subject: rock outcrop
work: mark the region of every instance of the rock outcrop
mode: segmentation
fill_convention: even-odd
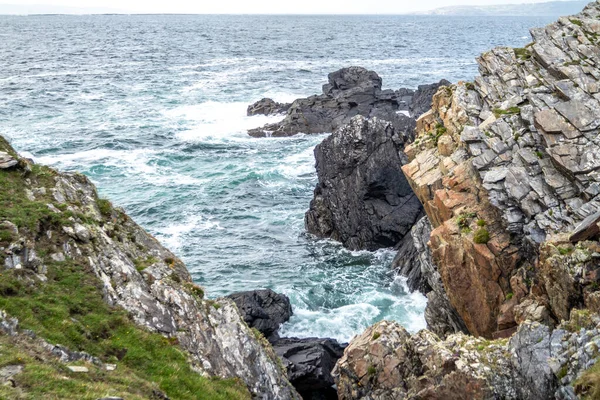
[[[404,162],[401,150],[410,135],[410,128],[406,131],[397,131],[391,123],[375,118],[370,120],[358,115],[347,125],[337,130],[315,148],[316,165],[319,181],[315,190],[315,196],[305,217],[306,229],[320,238],[331,238],[340,242],[346,247],[354,250],[361,249],[374,250],[380,248],[395,246],[410,230],[413,225],[422,215],[422,207],[402,173],[401,168]]]
[[[255,328],[260,331],[271,343],[279,339],[277,332],[281,324],[289,320],[293,313],[290,301],[288,297],[277,293],[269,289],[235,293],[227,297],[235,302],[244,320],[250,328]]]
[[[442,79],[440,82],[432,84],[419,85],[412,98],[412,100],[409,106],[409,112],[411,117],[418,119],[422,115],[430,110],[432,105],[432,99],[433,97],[441,86],[447,86],[451,84],[448,80]]]
[[[264,98],[249,106],[248,105],[247,114],[248,116],[263,115],[267,116],[286,113],[289,108],[291,107],[291,103],[279,103],[269,98]]]
[[[473,83],[463,83],[440,90],[434,97],[432,109],[417,121],[417,139],[404,150],[412,162],[402,167],[410,184],[421,201],[434,229],[431,235],[431,250],[449,300],[472,334],[488,337],[506,337],[515,332],[524,312],[551,325],[565,318],[572,307],[583,304],[586,288],[594,283],[576,278],[579,268],[590,269],[573,259],[577,266],[562,274],[548,271],[545,266],[548,262],[545,246],[565,246],[555,232],[572,233],[586,218],[591,217],[579,231],[591,233],[583,236],[571,235],[573,240],[590,239],[597,234],[594,222],[599,203],[600,150],[597,138],[600,116],[597,66],[600,60],[596,38],[600,5],[595,1],[574,17],[561,19],[545,28],[531,30],[534,42],[522,49],[497,48],[478,58],[481,74]],[[569,288],[570,298],[555,302],[558,287]]]
[[[47,274],[61,269],[79,268],[95,281],[95,285],[109,305],[126,311],[135,324],[151,332],[157,332],[179,346],[199,374],[210,376],[239,379],[256,398],[297,399],[298,395],[288,381],[272,349],[259,341],[241,318],[235,303],[229,299],[203,300],[204,291],[194,284],[189,273],[181,261],[135,223],[121,210],[112,207],[108,201],[99,199],[95,187],[85,176],[75,173],[59,173],[49,168],[33,164],[17,155],[4,139],[0,138],[0,149],[19,162],[9,171],[0,171],[0,182],[2,186],[0,221],[0,264],[3,270],[2,278],[14,277],[14,283],[2,285],[3,295],[18,296],[20,287],[28,285],[42,289],[49,278]]]
[[[356,115],[361,115],[367,117],[379,117],[395,123],[404,124],[404,120],[397,118],[397,112],[401,110],[408,110],[408,106],[411,102],[414,91],[409,89],[391,90],[382,90],[382,80],[375,72],[359,67],[349,67],[329,74],[329,83],[323,86],[323,94],[294,101],[281,122],[267,125],[261,128],[253,129],[248,132],[251,136],[259,137],[272,136],[289,136],[301,133],[309,134],[320,133],[329,133],[346,124]]]
[[[461,334],[450,335],[445,341],[430,332],[423,331],[411,336],[405,329],[396,323],[384,321],[375,325],[353,340],[338,363],[334,372],[340,400],[361,399],[395,400],[409,398],[458,399],[574,399],[590,390],[590,385],[583,372],[594,365],[600,342],[600,318],[576,311],[571,321],[552,332],[546,325],[535,322],[524,322],[511,339],[490,341]]]

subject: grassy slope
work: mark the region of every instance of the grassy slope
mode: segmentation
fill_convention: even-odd
[[[51,226],[55,232],[71,218],[90,224],[97,222],[83,214],[75,214],[64,209],[61,214],[52,213],[46,204],[53,203],[58,209],[62,208],[48,196],[40,201],[28,200],[24,187],[26,178],[33,182],[35,187],[52,188],[56,172],[49,168],[34,166],[30,172],[21,168],[11,171],[0,171],[0,224],[7,220],[19,226],[19,235],[36,239],[36,252],[48,267],[47,282],[40,282],[33,272],[25,269],[7,271],[4,267],[4,254],[0,249],[0,309],[19,319],[21,328],[32,330],[40,337],[53,344],[60,344],[74,350],[84,351],[106,362],[118,364],[116,371],[110,372],[89,364],[90,373],[73,373],[46,352],[33,340],[22,337],[12,338],[0,335],[0,369],[8,365],[24,365],[23,372],[15,376],[16,388],[0,386],[0,399],[95,399],[109,395],[133,399],[152,399],[157,389],[173,399],[245,399],[251,397],[243,384],[236,380],[227,380],[202,377],[191,369],[186,353],[180,349],[175,341],[137,327],[124,310],[111,307],[103,301],[100,283],[92,271],[76,261],[52,262],[47,256],[45,235],[39,235]],[[9,229],[0,227],[0,248],[5,247],[15,238]],[[14,152],[0,136],[0,150]],[[106,202],[101,202],[101,209],[106,208]]]

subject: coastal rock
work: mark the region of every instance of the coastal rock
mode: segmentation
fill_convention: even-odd
[[[281,338],[272,345],[276,353],[282,360],[288,372],[288,378],[305,400],[315,399],[337,399],[337,391],[332,387],[335,383],[331,373],[338,359],[342,357],[345,346],[340,345],[335,339],[305,338]]]
[[[269,98],[264,98],[249,106],[248,105],[247,114],[248,116],[263,115],[267,116],[286,113],[289,108],[291,107],[291,103],[279,103]]]
[[[269,289],[230,294],[232,295],[226,296],[235,302],[244,320],[250,328],[255,328],[259,331],[270,341],[278,339],[277,332],[281,324],[288,321],[293,313],[289,298],[285,295],[279,294]]]
[[[427,244],[429,240],[432,228],[428,219],[425,215],[413,226],[410,232],[401,241],[398,247],[398,252],[392,264],[392,268],[400,275],[407,277],[407,284],[410,290],[417,290],[427,296],[428,300],[425,315],[428,329],[441,337],[445,337],[450,334],[460,332],[468,332],[464,322],[449,302],[438,270],[432,259],[431,252]]]
[[[346,124],[355,116],[360,115],[370,118],[376,117],[385,119],[395,124],[399,124],[398,129],[404,129],[405,120],[397,117],[397,113],[402,110],[407,111],[415,91],[408,89],[402,89],[398,91],[388,90],[382,90],[382,80],[375,72],[359,67],[349,67],[329,74],[329,83],[323,86],[323,94],[297,100],[293,102],[284,119],[278,123],[267,125],[261,128],[253,129],[247,132],[252,136],[258,137],[273,136],[289,136],[302,133],[308,134],[332,132]]]
[[[18,160],[17,160],[9,154],[5,152],[0,151],[0,169],[9,169],[14,167],[18,164]]]
[[[0,259],[6,268],[20,269],[31,285],[42,285],[48,280],[46,263],[66,261],[78,266],[98,280],[98,290],[109,305],[126,310],[129,317],[138,326],[163,335],[168,343],[176,343],[198,373],[207,376],[239,379],[254,397],[265,399],[297,399],[298,395],[287,379],[271,347],[258,339],[242,319],[234,302],[228,299],[204,300],[204,290],[194,284],[184,264],[175,256],[119,209],[112,207],[108,201],[99,199],[95,186],[83,175],[76,173],[61,173],[40,165],[42,175],[23,166],[21,189],[22,202],[32,201],[38,204],[50,204],[47,209],[40,208],[40,219],[14,230],[6,223],[1,224],[16,236],[9,247],[0,252]],[[15,154],[5,140],[0,137],[0,151]]]
[[[346,247],[353,250],[362,249],[374,250],[379,248],[395,246],[410,230],[413,225],[422,215],[422,208],[402,173],[403,157],[401,150],[408,134],[396,131],[391,123],[377,119],[370,120],[358,115],[347,125],[337,130],[315,148],[316,166],[319,181],[315,190],[315,196],[305,217],[306,228],[311,233],[322,238],[331,238],[340,242]]]
[[[576,398],[590,388],[582,383],[575,385],[576,380],[583,375],[581,382],[587,382],[584,371],[596,362],[594,353],[589,351],[600,342],[599,317],[591,315],[584,316],[575,313],[569,322],[552,332],[547,326],[534,322],[524,322],[510,340],[497,340],[491,341],[456,333],[443,340],[430,332],[424,330],[412,336],[397,323],[385,321],[378,323],[353,340],[344,352],[333,373],[337,384],[339,399],[344,400],[367,399],[390,400],[421,398],[448,399],[525,399]],[[574,397],[560,397],[571,392]]]
[[[411,103],[409,107],[409,112],[412,118],[418,119],[422,115],[431,109],[433,97],[441,86],[447,86],[451,83],[443,78],[440,82],[436,83],[423,85],[419,85],[413,96]]]

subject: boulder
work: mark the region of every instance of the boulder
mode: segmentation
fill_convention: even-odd
[[[269,289],[235,293],[227,296],[235,302],[244,320],[251,328],[255,328],[263,334],[269,341],[278,338],[277,332],[281,324],[289,320],[293,313],[289,298],[283,294],[279,294]]]
[[[247,107],[247,116],[263,115],[270,116],[268,115],[281,114],[287,112],[291,105],[291,103],[279,103],[269,98],[264,98]]]
[[[398,111],[408,110],[408,106],[412,100],[413,91],[409,89],[402,89],[398,91],[388,90],[382,90],[382,79],[374,72],[361,67],[349,67],[329,74],[329,83],[323,86],[323,94],[296,100],[287,111],[285,118],[280,122],[247,131],[252,136],[258,137],[273,136],[289,136],[301,133],[310,134],[331,132],[348,123],[354,116],[377,117],[402,124],[404,120],[395,118]]]
[[[13,157],[9,154],[5,152],[0,151],[0,169],[9,169],[14,167],[18,165],[18,160]]]
[[[288,379],[305,400],[330,399],[337,399],[337,391],[332,387],[335,383],[331,372],[339,358],[343,355],[345,346],[332,339],[306,338],[283,338],[276,341],[273,345],[275,352],[282,360],[288,372]]]
[[[370,120],[358,115],[347,125],[339,129],[315,148],[316,166],[319,181],[315,190],[315,196],[305,217],[306,229],[311,233],[321,238],[329,238],[339,241],[346,247],[353,250],[363,249],[372,250],[395,246],[410,230],[413,225],[422,215],[422,208],[402,172],[403,158],[400,151],[407,136],[401,132],[397,132],[390,122],[374,119]]]

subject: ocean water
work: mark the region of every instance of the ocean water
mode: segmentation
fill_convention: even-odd
[[[395,319],[413,332],[425,327],[423,312],[427,301],[421,294],[408,292],[403,281],[389,270],[394,251],[350,252],[330,240],[316,240],[304,233],[303,216],[308,207],[316,180],[313,149],[327,134],[286,138],[253,139],[244,131],[278,119],[270,117],[245,117],[246,105],[268,95],[282,102],[318,93],[329,72],[355,64],[378,71],[386,88],[413,87],[445,78],[452,81],[472,79],[477,71],[475,56],[497,45],[524,46],[529,40],[528,29],[551,22],[548,18],[385,16],[261,16],[111,15],[107,16],[60,16],[0,17],[0,133],[10,139],[18,150],[41,163],[86,174],[96,183],[102,196],[123,207],[133,218],[182,258],[186,263],[196,282],[206,287],[209,298],[244,290],[271,288],[291,297],[295,314],[282,329],[282,335],[334,337],[345,341],[380,319]]]

